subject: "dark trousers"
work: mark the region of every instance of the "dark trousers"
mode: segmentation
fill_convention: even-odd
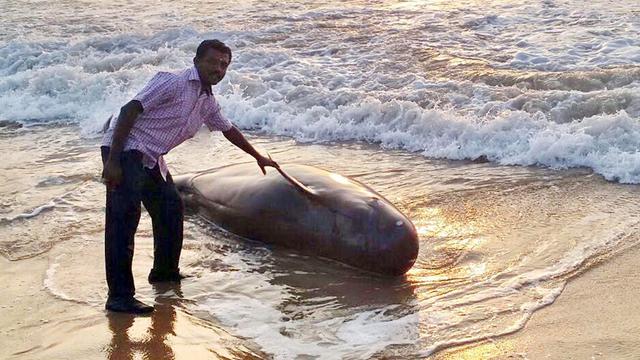
[[[126,297],[133,296],[135,292],[132,270],[132,262],[134,251],[134,237],[141,214],[141,202],[145,207],[152,219],[154,242],[154,259],[152,273],[161,276],[173,274],[179,272],[179,260],[183,239],[183,203],[170,175],[164,181],[157,165],[154,169],[143,168],[142,160],[143,156],[141,152],[133,150],[121,153],[120,160],[123,176],[121,184],[112,190],[106,190],[105,257],[106,275],[110,297]],[[103,165],[108,157],[110,147],[101,147]]]

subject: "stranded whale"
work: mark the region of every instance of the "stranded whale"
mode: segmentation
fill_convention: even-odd
[[[295,249],[303,253],[329,258],[359,268],[386,275],[402,275],[412,267],[418,254],[418,237],[414,226],[409,219],[379,194],[367,186],[352,179],[311,166],[289,164],[281,166],[288,172],[280,174],[271,167],[264,177],[257,169],[255,163],[233,165],[189,175],[176,176],[174,181],[183,198],[186,207],[192,209],[221,227],[240,236],[267,243]]]

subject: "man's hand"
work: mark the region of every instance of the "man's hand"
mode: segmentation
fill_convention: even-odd
[[[265,157],[261,155],[260,155],[256,158],[258,165],[263,173],[263,175],[267,175],[266,174],[265,166],[270,166],[275,168],[279,168],[279,166],[275,161],[271,159],[270,154],[269,157]]]
[[[106,185],[108,190],[112,191],[118,186],[119,186],[122,181],[122,169],[118,161],[116,160],[109,159],[105,164],[103,168],[102,176],[104,184]]]
[[[132,100],[122,107],[114,130],[112,142],[110,146],[110,154],[108,159],[104,165],[102,175],[103,181],[109,191],[116,190],[114,189],[121,184],[123,176],[122,169],[119,162],[119,155],[123,149],[130,132],[136,119],[144,110],[139,100]]]
[[[233,125],[229,130],[222,132],[226,139],[239,148],[256,159],[257,163],[264,175],[266,175],[265,167],[270,166],[275,168],[279,168],[279,165],[269,157],[265,157],[260,154],[246,139],[238,129]]]

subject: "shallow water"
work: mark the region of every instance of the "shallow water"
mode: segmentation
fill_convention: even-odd
[[[282,359],[306,355],[327,358],[356,358],[430,355],[434,350],[519,330],[535,310],[554,301],[572,276],[640,241],[637,230],[638,197],[636,186],[610,183],[586,170],[558,171],[527,167],[502,167],[487,163],[457,162],[425,159],[421,156],[359,143],[328,145],[301,145],[288,138],[252,137],[253,141],[283,163],[294,162],[324,167],[367,183],[394,203],[413,220],[419,232],[421,251],[415,267],[402,279],[382,279],[332,262],[240,239],[193,215],[188,219],[182,267],[197,276],[182,286],[181,305],[197,316],[258,344],[264,351]],[[56,297],[100,308],[106,298],[103,277],[102,241],[103,189],[96,176],[100,171],[95,142],[77,138],[77,127],[29,129],[12,138],[12,147],[38,139],[52,146],[43,146],[40,153],[29,150],[14,154],[18,160],[32,165],[18,169],[14,166],[3,168],[5,201],[0,246],[3,255],[16,260],[46,252],[53,258],[43,284]],[[202,132],[189,142],[168,156],[174,174],[248,160],[240,151],[231,148],[221,136]],[[138,233],[137,258],[152,256],[151,226],[145,215]],[[143,281],[147,269],[136,269],[140,296],[154,298],[154,293]]]
[[[275,358],[422,358],[444,348],[520,330],[534,311],[553,302],[572,277],[638,243],[638,185],[640,181],[640,70],[639,16],[626,2],[591,2],[589,9],[574,1],[511,2],[412,2],[349,2],[330,3],[298,2],[287,4],[241,2],[231,5],[185,3],[147,4],[75,2],[24,4],[4,1],[0,39],[0,121],[0,195],[0,254],[16,261],[46,254],[52,259],[42,285],[56,298],[101,308],[105,299],[102,246],[104,188],[99,181],[98,130],[104,119],[130,98],[156,70],[176,70],[188,65],[200,38],[220,37],[234,48],[234,60],[226,79],[215,90],[228,117],[251,135],[251,141],[280,162],[314,165],[357,179],[384,195],[411,219],[419,230],[421,251],[415,266],[403,279],[383,279],[331,262],[237,238],[195,216],[188,217],[182,267],[196,276],[182,285],[176,306],[243,339],[247,339]],[[219,135],[202,132],[166,157],[174,175],[249,160]],[[151,225],[145,214],[137,235],[136,259],[152,256]],[[144,281],[147,270],[134,264],[139,294],[148,300],[156,297]],[[22,15],[29,6],[30,22]]]

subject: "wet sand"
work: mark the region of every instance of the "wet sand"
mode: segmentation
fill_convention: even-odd
[[[520,359],[640,359],[640,279],[637,275],[640,255],[640,248],[636,247],[602,263],[569,281],[562,294],[553,304],[534,313],[524,329],[511,335],[445,351],[436,355],[434,359]]]
[[[126,359],[139,358],[162,359],[259,359],[270,357],[260,352],[254,344],[235,337],[221,328],[187,313],[180,305],[179,291],[170,285],[154,289],[156,312],[151,316],[134,317],[122,314],[109,314],[95,306],[58,299],[46,291],[43,283],[49,263],[48,255],[19,261],[0,260],[3,270],[0,276],[3,290],[0,294],[0,359]],[[637,359],[640,355],[640,314],[637,310],[639,305],[640,280],[637,276],[637,260],[640,255],[640,248],[636,247],[608,260],[571,280],[555,303],[535,313],[524,329],[514,334],[439,352],[432,357],[439,360],[452,359],[508,359],[517,358],[540,359]]]
[[[232,336],[223,330],[186,312],[179,304],[180,297],[166,295],[180,293],[174,284],[154,288],[156,311],[150,316],[137,316],[109,313],[95,306],[55,298],[45,290],[43,283],[49,262],[48,255],[32,259],[16,261],[1,260],[2,271],[0,281],[4,288],[0,295],[0,359],[108,359],[112,360],[131,359],[263,359],[267,356],[255,350],[255,346]]]

